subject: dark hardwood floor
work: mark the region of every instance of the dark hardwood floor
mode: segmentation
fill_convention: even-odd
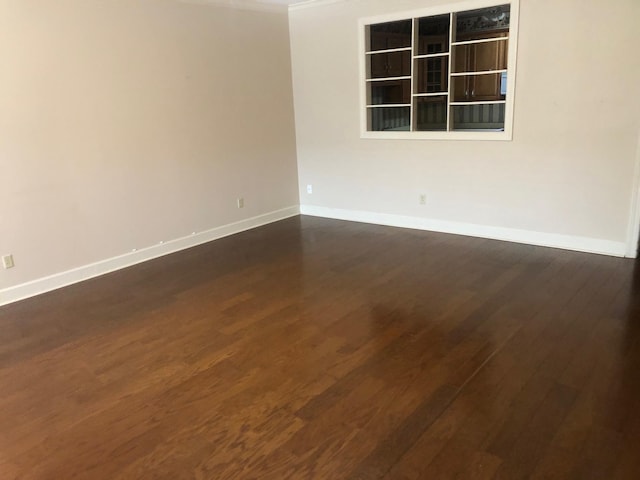
[[[299,216],[201,246],[0,309],[0,479],[509,479],[640,479],[640,271],[635,261],[494,241]]]

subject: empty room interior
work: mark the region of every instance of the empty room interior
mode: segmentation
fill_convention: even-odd
[[[0,0],[0,480],[204,479],[640,479],[640,268],[637,263],[640,222],[640,1],[629,0]]]

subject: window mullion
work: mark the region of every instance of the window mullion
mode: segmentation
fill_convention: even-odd
[[[453,47],[453,43],[455,42],[457,33],[457,27],[456,12],[450,13],[449,38],[449,58],[448,75],[447,106],[447,132],[453,131],[453,109],[452,105],[453,95],[453,87],[454,87],[452,74],[455,64],[455,50]]]
[[[418,41],[418,37],[417,18],[412,18],[412,35],[410,67],[411,78],[410,87],[410,131],[416,131],[416,121],[417,117],[415,109],[415,99],[414,94],[417,93],[417,82],[415,78],[417,74],[417,70],[415,67],[415,57],[417,54],[417,50],[416,46]]]

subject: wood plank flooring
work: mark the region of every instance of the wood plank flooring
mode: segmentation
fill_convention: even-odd
[[[306,217],[295,217],[15,304],[0,309],[0,479],[484,479],[640,479],[640,270],[635,261],[487,240]]]

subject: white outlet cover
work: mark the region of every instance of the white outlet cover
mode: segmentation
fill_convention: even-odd
[[[307,192],[308,194],[312,194],[313,192],[313,186],[310,184],[308,184],[307,187]]]
[[[7,255],[2,257],[2,261],[4,269],[9,269],[14,267],[14,263],[13,256],[11,255]]]

